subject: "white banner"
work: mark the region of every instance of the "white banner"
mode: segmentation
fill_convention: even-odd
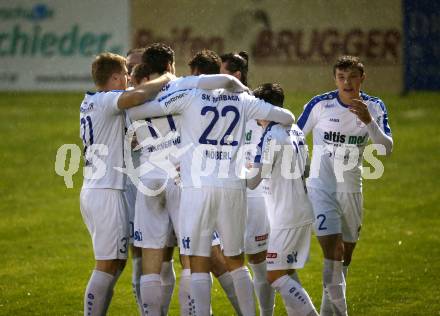
[[[129,0],[77,0],[73,1],[63,0],[50,0],[40,1],[22,0],[20,1],[0,1],[0,90],[83,90],[92,88],[93,84],[90,73],[92,63],[94,56],[104,51],[108,51],[125,55],[129,47],[130,42],[129,31]]]

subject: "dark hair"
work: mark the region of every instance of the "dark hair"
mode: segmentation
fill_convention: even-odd
[[[362,76],[364,73],[364,66],[360,60],[360,58],[355,56],[346,55],[338,58],[336,62],[333,67],[333,72],[334,76],[336,73],[336,69],[344,70],[353,69],[351,68],[358,69],[361,73]]]
[[[108,80],[110,79],[113,74],[122,72],[126,63],[125,57],[116,54],[105,52],[107,53],[102,53],[97,56],[96,57],[92,64],[92,76],[96,86],[101,87],[107,84]]]
[[[132,71],[131,76],[132,81],[134,81],[136,85],[141,83],[141,81],[145,78],[150,78],[148,77],[152,74],[150,66],[147,64],[143,63],[134,66]]]
[[[167,71],[168,65],[173,64],[174,60],[174,51],[167,45],[163,43],[154,43],[146,48],[142,56],[142,63],[148,64],[150,66],[152,73],[157,73],[161,74]]]
[[[219,74],[221,65],[221,60],[217,53],[213,51],[204,49],[194,55],[188,64],[190,67],[192,72],[197,69],[200,74]]]
[[[248,52],[242,51],[238,53],[231,53],[223,54],[221,57],[223,63],[225,63],[225,67],[229,72],[233,73],[237,71],[240,71],[241,75],[241,82],[245,85],[247,85],[248,71],[248,65],[249,57],[247,53]]]
[[[253,91],[254,96],[267,102],[279,107],[283,107],[284,97],[284,92],[280,84],[274,83],[264,83],[258,87],[254,90]]]

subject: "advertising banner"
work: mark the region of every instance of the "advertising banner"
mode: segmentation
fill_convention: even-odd
[[[440,90],[440,1],[418,0],[420,1],[404,0],[404,7],[405,51],[405,90]]]
[[[0,1],[0,90],[83,90],[93,87],[90,72],[91,64],[95,55],[104,51],[109,51],[125,55],[130,43],[129,32],[129,0],[99,0],[89,1],[85,0],[65,1],[48,0],[42,1],[22,1]]]
[[[291,91],[319,91],[333,88],[332,65],[337,57],[343,54],[358,55],[365,63],[368,78],[366,88],[377,91],[400,92],[402,87],[402,5],[400,0],[388,0],[385,7],[383,1],[377,0],[342,1],[308,0],[282,0],[278,1],[262,0],[227,0],[223,1],[209,0],[186,0],[176,1],[170,0],[152,1],[132,0],[132,24],[133,46],[140,47],[159,41],[164,41],[173,47],[176,53],[178,73],[188,73],[187,61],[193,53],[203,48],[208,48],[220,53],[244,50],[250,54],[250,81],[252,86],[264,82],[278,82]]]

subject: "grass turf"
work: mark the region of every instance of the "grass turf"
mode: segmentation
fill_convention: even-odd
[[[90,239],[79,211],[79,193],[82,181],[82,172],[75,174],[73,189],[66,189],[63,179],[55,174],[54,167],[56,151],[64,143],[75,143],[80,145],[78,108],[83,96],[79,93],[0,93],[1,172],[0,183],[0,247],[1,251],[0,280],[0,315],[81,315],[83,292],[93,266],[93,256]],[[388,108],[395,145],[392,156],[384,159],[385,173],[381,179],[364,181],[364,205],[365,211],[363,231],[349,271],[347,289],[349,310],[352,315],[440,315],[437,278],[440,271],[439,202],[438,181],[440,174],[437,160],[440,156],[439,117],[440,93],[418,93],[405,96],[381,95]],[[310,261],[299,274],[303,284],[318,308],[321,300],[321,253],[317,242],[313,238]],[[116,288],[109,315],[138,315],[131,290],[131,268],[130,261]],[[219,285],[215,280],[212,297],[214,315],[233,315],[232,309]],[[312,95],[289,95],[286,102],[297,116],[301,111],[301,107]],[[175,291],[169,315],[178,315],[177,291]],[[285,315],[282,301],[277,296],[276,315]],[[180,269],[176,263],[177,276]]]

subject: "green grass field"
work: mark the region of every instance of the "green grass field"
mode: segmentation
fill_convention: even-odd
[[[0,93],[1,172],[0,183],[0,315],[81,315],[83,292],[93,266],[91,242],[79,211],[79,193],[82,182],[82,171],[74,175],[74,189],[67,189],[62,178],[54,173],[55,152],[64,143],[75,143],[80,145],[78,108],[83,96],[79,93]],[[362,235],[349,271],[347,292],[350,315],[440,315],[439,288],[440,258],[439,173],[440,143],[440,94],[419,93],[404,97],[388,95],[381,96],[387,105],[395,144],[393,155],[384,160],[385,172],[381,179],[364,181],[365,215]],[[303,284],[318,308],[321,300],[321,253],[314,238],[309,263],[299,274]],[[117,286],[109,315],[138,315],[131,290],[131,267],[129,263]],[[213,309],[215,315],[233,315],[232,308],[216,282],[213,289]],[[290,95],[287,102],[297,116],[302,106],[312,95]],[[177,294],[175,290],[170,315],[178,315]],[[284,308],[278,296],[275,315],[285,315]]]

